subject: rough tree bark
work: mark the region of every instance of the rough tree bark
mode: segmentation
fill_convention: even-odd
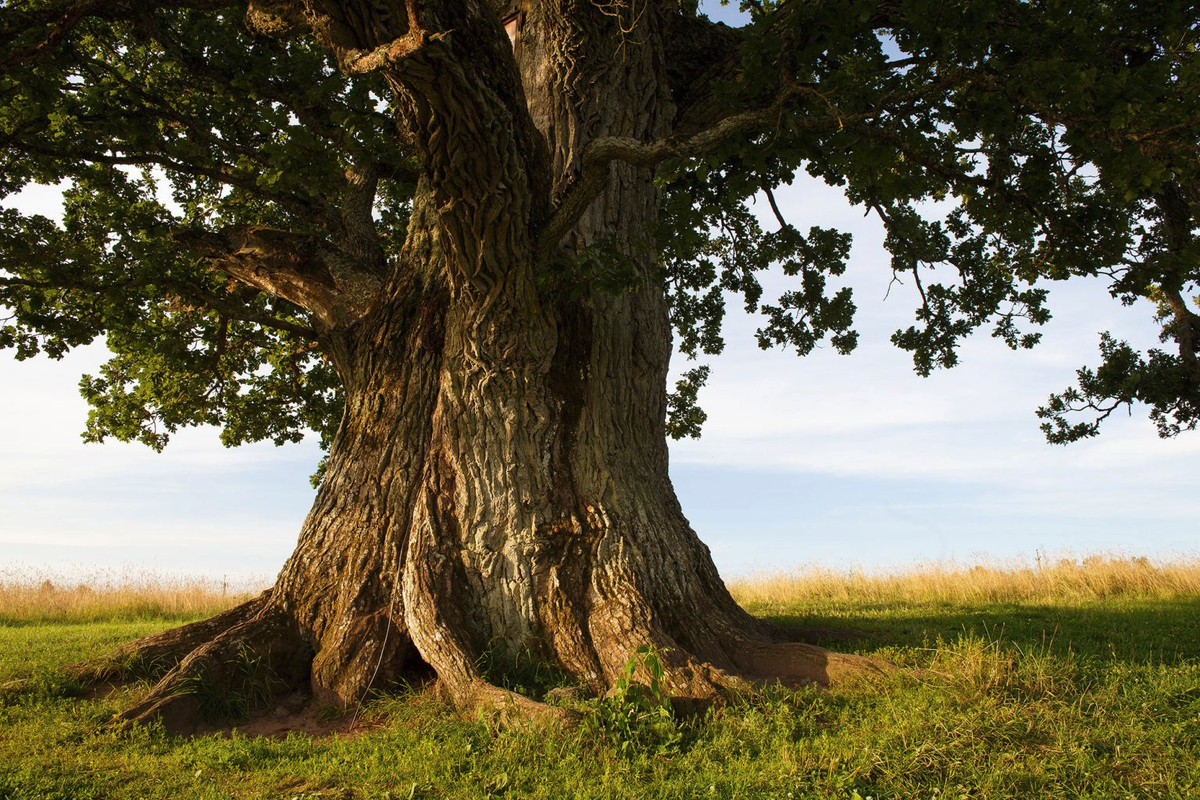
[[[311,0],[302,16],[347,72],[382,69],[397,101],[399,126],[418,156],[420,175],[401,263],[378,268],[372,280],[342,278],[333,266],[296,272],[305,292],[277,279],[268,287],[307,304],[321,324],[321,344],[345,383],[346,409],[320,490],[291,557],[270,592],[219,617],[132,643],[125,651],[180,661],[127,717],[182,723],[195,711],[195,700],[178,690],[194,674],[221,683],[235,654],[249,648],[287,682],[307,682],[321,702],[354,705],[371,687],[388,687],[413,672],[433,673],[459,706],[556,713],[537,703],[508,696],[487,682],[478,665],[486,652],[498,663],[521,658],[550,662],[599,693],[608,688],[640,645],[659,648],[672,696],[703,701],[744,680],[826,683],[880,669],[869,661],[790,641],[789,633],[750,616],[736,605],[681,510],[668,477],[664,422],[671,329],[652,238],[659,204],[651,157],[627,144],[671,141],[683,116],[667,72],[672,3],[568,1],[525,4],[514,52],[495,9],[470,0],[384,8]],[[618,253],[636,288],[614,293],[589,284],[575,256],[590,245]],[[374,264],[370,239],[348,223],[343,250]],[[229,262],[224,271],[263,286],[266,280]],[[263,258],[241,235],[236,256]],[[689,117],[686,136],[702,129]]]

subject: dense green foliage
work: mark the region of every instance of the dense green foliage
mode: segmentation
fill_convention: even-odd
[[[1200,792],[1200,643],[1183,633],[1200,627],[1200,607],[1194,597],[1139,597],[1136,592],[1103,600],[1029,600],[1000,605],[902,601],[780,603],[755,610],[786,622],[857,627],[869,634],[854,649],[927,671],[874,686],[830,692],[764,690],[690,720],[662,716],[650,686],[619,699],[585,701],[592,714],[576,731],[497,730],[486,719],[457,719],[444,704],[424,692],[377,700],[359,715],[354,734],[172,738],[153,726],[114,731],[101,724],[148,688],[138,681],[106,697],[86,698],[54,669],[65,661],[98,655],[116,644],[176,621],[0,627],[0,683],[32,674],[38,678],[21,692],[0,695],[0,796],[11,800],[102,797],[551,798],[965,798],[1056,797],[1184,799]],[[331,712],[324,722],[344,731],[351,719]]]
[[[815,227],[804,233],[781,216],[765,229],[748,204],[804,171],[845,189],[848,199],[883,220],[895,275],[919,294],[915,323],[892,336],[922,374],[955,364],[962,337],[985,327],[1013,348],[1033,347],[1048,316],[1046,283],[1078,276],[1105,278],[1120,303],[1148,300],[1158,309],[1164,347],[1144,351],[1105,335],[1099,364],[1040,410],[1051,442],[1095,435],[1100,421],[1119,406],[1144,403],[1164,436],[1194,427],[1200,417],[1200,238],[1200,10],[1183,0],[931,2],[927,0],[772,2],[744,2],[750,18],[720,94],[730,110],[768,109],[769,124],[662,165],[662,227],[645,241],[659,251],[681,349],[689,358],[720,351],[723,310],[733,296],[764,317],[758,342],[807,352],[826,339],[841,353],[855,348],[854,301],[834,280],[848,267],[849,235]],[[233,280],[198,256],[197,236],[233,225],[267,226],[316,247],[339,242],[343,205],[366,186],[387,258],[395,258],[404,236],[413,178],[411,148],[396,134],[379,76],[345,78],[310,37],[249,33],[241,10],[189,3],[85,16],[66,27],[55,0],[18,0],[0,10],[0,198],[33,183],[68,185],[63,224],[5,208],[0,219],[0,305],[10,310],[0,340],[22,359],[43,351],[52,357],[103,334],[115,358],[81,387],[94,408],[87,436],[138,439],[159,448],[179,425],[221,424],[226,442],[294,439],[310,428],[328,435],[340,415],[340,381],[321,356],[321,342],[307,311]],[[692,369],[672,399],[672,435],[696,435],[703,418],[694,401],[705,372]],[[768,268],[796,277],[795,289],[764,299],[758,275]]]
[[[68,185],[62,224],[4,208],[0,237],[0,302],[13,312],[0,334],[0,346],[13,347],[19,359],[43,352],[54,357],[103,333],[114,356],[98,377],[84,379],[81,389],[94,408],[87,437],[137,439],[157,448],[181,425],[219,424],[227,444],[264,439],[295,440],[306,428],[328,433],[340,417],[340,385],[323,358],[303,310],[216,273],[178,241],[191,231],[240,224],[262,225],[320,238],[341,224],[339,199],[347,190],[346,172],[360,161],[405,166],[407,161],[390,137],[391,120],[379,107],[380,81],[346,82],[314,45],[250,36],[237,13],[164,12],[129,21],[89,20],[53,52],[28,62],[9,63],[0,77],[0,194],[10,195],[29,183]],[[386,183],[379,192],[380,222],[398,231],[394,241],[402,240],[407,193]],[[27,43],[20,31],[21,9],[9,6],[0,27],[10,55]]]
[[[1068,441],[1095,434],[1100,420],[1118,406],[1145,402],[1164,437],[1195,426],[1200,414],[1200,300],[1200,132],[1200,7],[1191,3],[1059,2],[747,3],[753,33],[729,97],[760,92],[791,94],[773,130],[694,160],[668,178],[667,228],[686,232],[668,262],[684,353],[719,352],[724,292],[741,292],[748,310],[762,310],[768,319],[758,336],[761,345],[791,344],[803,355],[826,335],[841,353],[854,348],[849,292],[826,293],[826,277],[842,274],[849,247],[844,235],[815,228],[804,236],[780,216],[769,190],[802,170],[845,189],[848,199],[883,220],[896,278],[915,284],[920,300],[915,325],[895,333],[893,343],[912,352],[917,373],[955,365],[960,340],[984,325],[1013,349],[1034,347],[1040,335],[1032,328],[1048,320],[1046,283],[1078,276],[1106,277],[1114,297],[1127,306],[1142,298],[1156,303],[1166,349],[1144,353],[1104,335],[1101,368],[1079,370],[1079,386],[1054,397],[1040,412],[1050,441]],[[764,305],[755,273],[774,265],[802,277],[800,289]],[[746,203],[764,191],[781,227],[764,233]],[[814,132],[808,121],[834,113],[838,125]],[[1100,418],[1071,421],[1068,414],[1087,409]],[[773,77],[781,68],[787,76],[781,89]]]

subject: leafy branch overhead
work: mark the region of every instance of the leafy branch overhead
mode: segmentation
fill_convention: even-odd
[[[640,245],[656,252],[680,349],[689,358],[721,352],[724,309],[733,298],[762,317],[757,342],[807,353],[824,342],[845,354],[856,347],[855,303],[838,279],[850,265],[850,236],[785,219],[771,191],[804,171],[844,190],[849,199],[882,221],[896,279],[912,289],[918,304],[913,324],[892,336],[922,374],[955,364],[962,339],[982,327],[1013,348],[1032,348],[1048,318],[1046,283],[1080,276],[1103,277],[1121,304],[1155,307],[1164,347],[1144,352],[1104,335],[1097,365],[1038,412],[1051,442],[1091,436],[1115,409],[1143,402],[1164,436],[1195,427],[1200,417],[1200,18],[1193,3],[998,2],[964,3],[828,0],[746,3],[751,22],[735,31],[685,9],[673,13],[667,80],[677,110],[673,133],[657,140],[599,136],[583,151],[581,175],[562,186],[538,177],[531,236],[547,293],[636,292],[638,283],[603,253],[577,252],[571,229],[624,166],[655,166],[661,199],[660,225]],[[451,50],[455,31],[381,30],[375,43],[347,45],[331,4],[171,2],[145,4],[23,1],[0,9],[0,197],[38,183],[67,187],[62,223],[4,208],[0,215],[0,344],[24,358],[43,352],[53,358],[103,335],[115,357],[82,387],[93,408],[87,438],[138,439],[159,448],[179,425],[221,424],[226,442],[294,439],[310,428],[330,437],[341,414],[342,379],[335,374],[330,333],[353,325],[379,303],[385,288],[440,281],[412,270],[402,254],[415,186],[431,174],[430,144],[397,121],[399,95],[384,73],[420,51]],[[697,435],[702,418],[696,394],[707,372],[693,369],[670,399],[671,435]],[[771,268],[793,278],[793,288],[766,298],[759,276]],[[497,103],[520,91],[496,84]]]

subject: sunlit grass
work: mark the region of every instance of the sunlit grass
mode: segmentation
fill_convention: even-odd
[[[858,604],[922,603],[1024,603],[1057,600],[1099,600],[1125,598],[1167,600],[1183,597],[1200,597],[1200,556],[1160,560],[1111,554],[1062,557],[968,565],[938,562],[916,565],[893,572],[873,572],[861,569],[837,570],[815,564],[789,571],[736,578],[728,586],[740,604],[758,608],[796,603],[851,602]],[[0,624],[196,618],[217,613],[267,588],[268,580],[169,576],[149,570],[96,571],[71,577],[33,569],[20,570],[0,568]]]
[[[825,641],[831,647],[883,659],[903,668],[880,682],[835,689],[760,687],[693,717],[654,718],[653,737],[640,728],[624,739],[597,720],[566,730],[500,729],[483,716],[458,717],[435,692],[419,690],[374,696],[361,712],[368,724],[354,734],[171,737],[158,726],[116,727],[105,723],[146,696],[150,684],[139,680],[93,695],[63,679],[59,665],[103,655],[114,645],[178,623],[186,608],[199,617],[237,601],[232,588],[217,582],[116,575],[79,591],[78,581],[43,588],[36,575],[23,584],[3,572],[0,629],[0,682],[24,679],[20,691],[0,692],[0,798],[18,800],[249,798],[524,798],[819,800],[1002,800],[1045,797],[1155,800],[1200,797],[1200,569],[1195,559],[1160,563],[1115,555],[1026,564],[922,567],[890,575],[810,569],[734,582],[734,594],[755,613],[788,624],[862,630],[864,638]],[[163,617],[123,620],[156,608],[168,610]]]
[[[74,575],[69,575],[34,569],[0,568],[0,625],[60,623],[82,623],[155,619],[188,619],[210,616],[250,597],[265,588],[266,581],[171,576],[149,570],[96,571]]]
[[[840,571],[816,565],[785,572],[752,575],[730,581],[729,589],[742,605],[754,605],[822,601],[866,603],[1002,603],[1129,598],[1166,600],[1200,596],[1200,557],[1183,557],[1162,561],[1112,554],[1100,554],[1081,557],[1062,557],[968,565],[936,562],[917,565],[892,573],[875,573],[860,569]]]

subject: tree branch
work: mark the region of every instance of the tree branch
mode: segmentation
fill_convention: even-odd
[[[540,259],[546,260],[560,241],[607,185],[610,165],[619,162],[641,167],[654,167],[671,158],[696,156],[706,153],[735,137],[763,130],[778,120],[790,98],[802,89],[783,91],[770,107],[727,116],[715,125],[691,136],[681,137],[677,136],[648,142],[624,137],[598,137],[589,144],[583,154],[581,175],[568,190],[539,235],[537,252]],[[859,121],[868,115],[845,118],[832,109],[830,114],[810,116],[795,120],[795,130],[813,132],[834,130],[844,126],[849,121]]]
[[[337,50],[336,55],[342,72],[349,76],[362,76],[376,71],[386,66],[401,62],[435,42],[443,40],[448,34],[442,33],[431,34],[424,30],[414,29],[408,33],[372,50]]]
[[[693,134],[710,127],[730,113],[730,101],[727,89],[738,83],[741,70],[740,58],[743,45],[751,38],[745,29],[734,28],[680,12],[671,18],[667,46],[667,77],[677,109],[673,128],[676,134]],[[775,4],[767,13],[758,5],[758,14],[767,18],[769,36],[779,39],[781,50],[776,57],[804,48],[803,36],[820,35],[819,26],[797,37],[796,13],[811,13],[813,8],[831,4],[826,0],[792,0]],[[870,17],[861,24],[877,29],[890,27],[899,13],[890,2],[876,2]],[[766,86],[754,97],[742,96],[736,101],[741,108],[768,103],[772,93],[780,91],[780,86]],[[887,64],[888,68],[900,70],[919,63],[921,59],[902,59]]]
[[[914,282],[921,300],[922,308],[930,320],[934,315],[919,275],[919,268],[922,260],[918,255],[916,249],[908,238],[902,235],[890,216],[878,202],[870,202],[869,210],[874,211],[883,223],[887,233],[895,236],[902,241],[908,251],[912,264]],[[897,272],[893,268],[893,277],[889,285],[888,292],[890,295],[891,283],[900,282]]]
[[[768,201],[770,207],[781,228],[785,230],[793,228],[786,220],[782,214],[775,197],[770,187],[765,184],[762,189]]]
[[[225,318],[256,324],[261,326],[291,333],[304,340],[311,341],[317,339],[317,331],[309,327],[273,316],[268,314],[253,312],[242,306],[227,301],[210,293],[197,291],[195,287],[182,288],[173,284],[164,284],[164,288],[171,288],[196,294],[199,301]]]
[[[318,204],[317,197],[264,190],[247,177],[236,176],[227,166],[221,165],[202,166],[186,163],[173,159],[161,152],[147,152],[120,154],[100,152],[74,147],[67,151],[62,151],[29,141],[14,142],[13,137],[5,137],[0,143],[6,146],[17,146],[31,154],[65,159],[72,158],[84,161],[111,166],[141,166],[156,165],[178,173],[211,180],[244,190],[250,193],[278,203],[283,207],[301,216],[326,210]]]
[[[317,105],[308,94],[306,87],[297,83],[291,75],[283,78],[271,78],[256,84],[255,91],[262,99],[285,106],[301,124],[319,138],[350,153],[356,153],[361,161],[369,156],[382,157],[380,153],[366,153],[352,133],[352,127],[335,121],[334,113],[349,114],[352,110],[332,97]],[[155,33],[155,39],[198,79],[208,82],[221,91],[235,93],[239,91],[247,76],[233,74],[206,61],[190,50],[180,41],[175,30],[168,26],[161,26]],[[415,182],[417,176],[415,170],[406,164],[391,160],[375,165],[379,178]],[[278,11],[282,15],[287,9],[261,9],[264,3],[253,3],[247,12],[248,26],[252,15]],[[272,51],[282,60],[287,57],[287,49],[280,43],[271,43]],[[393,126],[395,121],[380,112],[378,118]]]
[[[267,314],[255,312],[224,299],[195,285],[181,283],[159,277],[154,282],[162,288],[186,297],[187,301],[197,303],[228,318],[288,332],[307,340],[314,340],[318,334],[312,328]],[[98,295],[117,289],[135,289],[138,285],[132,279],[105,284],[79,279],[68,273],[57,274],[54,281],[43,281],[0,276],[0,287],[21,287],[30,289],[79,291]]]
[[[259,226],[241,225],[228,227],[217,233],[196,229],[176,231],[173,238],[181,244],[202,254],[212,265],[243,284],[273,294],[308,310],[327,330],[349,325],[367,312],[375,302],[381,287],[380,280],[369,267],[360,264],[351,256],[316,238]]]

